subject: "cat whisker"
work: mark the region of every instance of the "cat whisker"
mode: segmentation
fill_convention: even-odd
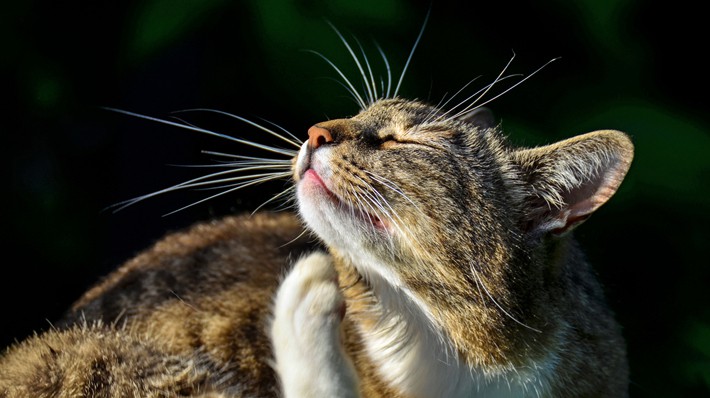
[[[476,106],[477,107],[481,107],[491,102],[510,91],[530,78],[536,74],[548,65],[553,62],[559,59],[559,58],[554,58],[547,62],[527,76],[522,79],[513,85],[502,92],[498,94],[492,98]]]
[[[281,248],[285,247],[287,246],[301,238],[302,236],[311,232],[306,228],[302,228],[302,232],[298,235],[296,237],[280,246],[277,247]]]
[[[422,37],[429,18],[431,11],[431,7],[427,13],[419,33],[411,50],[404,67],[402,71],[397,85],[392,96],[396,98],[405,75],[414,53]]]
[[[399,231],[400,235],[412,238],[415,236],[410,229],[406,225],[398,214],[391,206],[385,197],[369,183],[358,176],[353,176],[356,178],[366,187],[366,191],[362,193],[380,212],[383,216],[387,218],[394,228]],[[390,238],[390,244],[393,245],[393,243]],[[403,230],[404,227],[407,231]]]
[[[290,169],[290,161],[288,165],[281,163],[268,163],[253,161],[238,161],[234,162],[222,161],[222,162],[211,164],[189,164],[185,165],[175,164],[171,164],[171,166],[187,168],[228,168],[233,171],[239,171],[258,170],[279,169],[286,170]]]
[[[487,296],[502,313],[515,322],[520,325],[528,329],[538,333],[543,333],[538,329],[534,328],[520,321],[503,308],[493,296],[483,282],[478,272],[475,268],[475,266],[473,263],[470,268],[474,277],[474,281],[475,281],[479,289],[479,295],[483,297],[481,291],[481,287]]]
[[[357,94],[349,87],[341,81],[333,78],[327,78],[325,79],[331,80],[335,82],[341,86],[347,91],[350,93],[351,97],[347,97],[351,100],[356,103],[356,105],[363,109],[365,109],[361,107],[363,106],[359,101],[357,98]]]
[[[397,184],[390,180],[386,178],[376,174],[370,171],[365,172],[374,180],[381,184],[390,189],[394,192],[401,196],[416,208],[420,213],[424,214],[420,207],[413,201],[399,188]]]
[[[495,84],[512,77],[519,77],[524,75],[519,74],[515,74],[502,77],[501,76],[509,66],[516,54],[514,54],[496,79],[490,84],[485,87],[485,91],[471,103],[460,111],[446,119],[447,121],[460,116],[473,109],[482,107],[502,96],[518,86],[536,74],[551,63],[559,59],[560,58],[554,58],[544,64],[530,74],[522,78],[522,79],[506,89],[502,92],[479,104],[478,101],[480,101],[485,95]],[[472,95],[461,103],[447,112],[445,113],[449,113],[470,99]]]
[[[220,196],[231,193],[240,189],[246,188],[246,187],[277,179],[281,179],[284,178],[284,174],[289,175],[291,173],[281,173],[283,174],[270,175],[234,185],[233,188],[228,189],[219,193],[197,201],[165,214],[162,216],[168,216],[176,213],[199,204],[213,199]]]
[[[227,169],[188,180],[170,187],[109,206],[115,212],[147,199],[166,193],[184,189],[192,189],[205,190],[230,188],[220,193],[201,200],[164,215],[169,215],[181,210],[224,194],[256,184],[272,180],[285,178],[291,176],[291,159],[275,159],[260,157],[236,155],[212,151],[202,151],[204,153],[219,157],[237,159],[233,161],[228,161],[205,165],[179,165],[183,167],[204,168],[225,168]],[[289,149],[278,148],[230,136],[201,128],[177,118],[180,123],[113,108],[103,108],[116,112],[198,132],[218,137],[267,151],[287,156],[291,158],[297,155],[298,151]],[[270,134],[300,149],[298,139],[286,130],[276,124],[269,122],[287,134],[290,138],[242,117],[216,110],[199,108],[180,111],[185,112],[203,111],[221,114],[239,120]],[[249,171],[263,171],[264,173],[234,176],[231,174],[248,172]]]
[[[174,113],[199,112],[208,112],[220,114],[232,118],[236,119],[257,128],[298,148],[300,148],[302,142],[291,133],[274,123],[266,120],[265,121],[279,128],[291,137],[292,139],[287,138],[280,134],[257,123],[237,115],[215,109],[203,108],[195,108],[191,109],[187,109],[173,112]],[[196,127],[191,125],[189,126]]]
[[[353,175],[354,178],[358,179],[365,189],[360,191],[368,203],[371,202],[379,211],[375,210],[372,206],[368,206],[375,212],[376,216],[379,213],[389,218],[389,215],[387,211],[378,200],[368,193],[371,191],[375,191],[373,187],[367,182],[358,176],[357,175]]]
[[[440,101],[440,105],[437,105],[432,111],[426,121],[428,123],[433,119],[439,121],[446,116],[461,106],[465,104],[473,98],[496,83],[513,77],[522,76],[521,74],[511,74],[503,77],[481,88],[454,106],[449,109],[444,111],[435,118],[434,117],[438,111],[444,110],[450,101],[457,97],[463,90],[479,78],[481,77],[480,75],[468,82],[445,102],[443,102],[444,98]],[[447,120],[454,119],[452,118],[447,118]]]
[[[437,105],[433,107],[431,111],[424,120],[423,124],[429,123],[438,112],[446,107],[446,105],[462,92],[462,91],[479,78],[482,77],[479,75],[468,82],[462,87],[453,95],[445,102],[443,100],[446,99],[447,92],[444,95]]]
[[[414,233],[394,210],[384,196],[376,189],[369,184],[370,188],[387,206],[392,212],[399,222],[395,222],[390,216],[391,221],[403,236],[407,236],[409,238],[410,244],[416,245],[417,239],[415,239],[416,235]],[[415,207],[414,208],[421,214],[425,216],[425,214],[418,205],[411,200],[395,183],[383,177],[377,175],[368,171],[368,175],[373,179],[401,196]],[[402,231],[403,227],[406,231]]]
[[[370,65],[369,60],[360,42],[355,37],[354,39],[359,47],[369,75],[370,79],[370,86],[372,90],[373,97],[371,103],[379,99],[379,95],[377,92],[377,87],[372,69]]]
[[[212,180],[194,184],[178,186],[178,189],[186,189],[197,188],[203,190],[220,188],[231,187],[242,183],[227,184],[217,187],[211,186],[213,187],[207,186],[222,183],[227,183],[247,180],[254,181],[258,179],[267,178],[273,179],[280,178],[284,178],[290,175],[290,172],[285,172],[277,173],[271,172],[269,173],[255,174],[243,176],[238,176],[224,179]]]
[[[374,102],[375,96],[373,92],[373,88],[369,84],[367,77],[360,61],[350,45],[344,37],[332,23],[328,22],[328,23],[338,36],[350,54],[360,72],[363,83],[365,87],[365,91],[369,100],[368,104],[372,104]]]
[[[375,43],[376,46],[384,62],[387,73],[387,85],[386,94],[384,88],[384,83],[382,88],[383,90],[384,98],[390,98],[390,95],[392,83],[392,79],[391,68],[388,60],[383,50],[379,45],[380,44]]]
[[[404,235],[404,231],[402,231],[397,221],[395,221],[394,217],[401,221],[401,219],[397,215],[383,196],[369,184],[365,183],[368,189],[363,192],[364,197],[375,207],[376,207],[380,214],[381,214],[390,221],[393,226],[400,232],[400,234]]]
[[[219,182],[215,181],[214,184],[221,183],[221,185],[213,186],[206,186],[208,185],[197,187],[188,187],[193,190],[201,192],[206,191],[211,191],[234,187],[256,180],[256,177],[248,181],[244,182],[244,179],[240,179],[234,178],[236,179],[227,180]],[[259,178],[263,178],[267,176],[265,173],[264,177],[257,177]],[[248,177],[254,177],[253,175]],[[240,180],[242,182],[236,182]]]
[[[170,116],[170,118],[175,120],[185,125],[192,127],[199,128],[199,127],[194,124],[189,122],[182,118],[175,116]]]
[[[458,108],[470,101],[474,97],[480,94],[478,98],[468,105],[462,110],[457,112],[455,115],[447,117],[444,121],[448,121],[453,119],[464,114],[474,108],[477,101],[478,101],[496,84],[502,81],[510,78],[523,76],[520,74],[512,74],[505,76],[501,77],[497,77],[493,82],[486,85],[480,89],[463,100],[453,107],[445,111],[444,113],[437,117],[437,120],[447,116]],[[477,106],[479,107],[484,105],[482,104]],[[491,101],[487,101],[487,103]]]
[[[290,195],[291,198],[293,198],[293,195],[291,195],[295,190],[296,189],[294,185],[292,185],[279,193],[273,196],[272,197],[261,204],[254,209],[251,214],[253,215],[269,203],[270,203],[276,200],[285,196]]]
[[[384,217],[390,221],[395,228],[399,229],[388,211],[385,207],[377,198],[370,194],[369,189],[367,189],[360,192],[363,199],[368,208],[370,208],[373,214],[378,217]]]
[[[421,28],[400,75],[398,82],[392,93],[392,84],[393,80],[389,61],[379,44],[375,43],[385,65],[387,73],[387,88],[385,89],[384,81],[380,77],[380,82],[382,93],[377,93],[377,86],[373,71],[367,55],[358,39],[354,38],[359,48],[362,55],[362,62],[350,44],[335,26],[331,22],[327,22],[339,38],[349,53],[360,73],[363,85],[365,97],[369,100],[367,102],[353,84],[335,64],[319,52],[311,50],[305,50],[319,56],[331,66],[341,78],[343,82],[339,81],[354,98],[362,110],[369,105],[381,98],[392,98],[397,96],[407,70],[411,62],[413,55],[421,40],[431,12],[431,7],[427,13]]]
[[[370,191],[374,189],[366,182],[356,176],[355,177],[361,180],[366,188],[365,190],[358,190],[350,183],[353,193],[357,200],[361,209],[369,208],[371,213],[380,219],[384,217],[390,222],[391,226],[398,230],[400,234],[404,234],[401,230],[399,226],[390,213],[385,207],[377,198],[370,194]],[[389,234],[387,234],[388,243],[391,249],[390,252],[393,256],[395,252],[394,249],[395,247],[393,237]],[[377,230],[371,218],[369,220],[372,228],[369,232]]]
[[[238,170],[230,169],[195,178],[148,194],[139,196],[135,198],[119,202],[113,205],[108,208],[117,207],[114,211],[115,212],[119,211],[129,206],[149,198],[165,193],[170,192],[192,186],[193,183],[197,183],[214,177],[236,172]]]
[[[312,50],[304,50],[314,54],[320,57],[328,63],[338,74],[343,80],[346,86],[349,87],[348,91],[352,94],[362,110],[367,109],[367,104],[353,85],[350,81],[336,65],[326,57],[320,53],[316,51]]]
[[[282,131],[290,137],[295,142],[297,147],[300,149],[300,146],[303,142],[303,140],[299,138],[286,129],[280,125],[276,123],[266,119],[259,117],[259,119],[276,127]]]
[[[372,196],[369,192],[365,191],[363,194],[367,202],[371,203],[370,207],[372,208],[375,207],[380,210],[381,216],[386,218],[394,228],[398,231],[400,235],[404,236],[405,235],[401,228],[399,224],[385,207],[377,198]],[[395,248],[396,248],[392,234],[386,234],[388,242],[390,248],[389,252],[394,259],[395,253]]]
[[[375,195],[379,197],[384,204],[379,204],[379,206],[383,208],[383,212],[385,216],[403,239],[409,242],[408,244],[412,246],[419,246],[414,237],[416,236],[414,233],[394,209],[390,205],[388,201],[381,195],[381,193],[373,188],[372,191]],[[389,243],[393,250],[389,251],[394,261],[396,254],[393,236],[389,236]],[[375,198],[370,199],[377,203],[381,201]],[[414,260],[420,262],[418,258]],[[389,210],[384,209],[386,206]]]
[[[365,200],[362,199],[358,193],[358,190],[350,183],[348,183],[350,187],[350,193],[354,198],[356,203],[356,207],[367,213],[371,213],[375,211],[373,207]],[[368,217],[367,220],[370,224],[371,228],[370,230],[363,230],[366,234],[370,235],[372,230],[373,232],[376,228],[372,219],[373,218]],[[356,219],[358,218],[355,213],[355,206],[350,206],[351,219]],[[370,209],[370,211],[365,211],[366,207]]]
[[[149,116],[114,108],[104,107],[104,109],[148,120],[181,128],[209,135],[221,138],[270,152],[292,157],[294,155],[294,151],[269,146],[238,138],[197,127],[188,124],[184,124]]]
[[[482,98],[488,93],[497,82],[501,81],[501,79],[516,56],[515,52],[513,52],[512,56],[492,83],[488,85],[482,93],[470,104],[461,111],[452,117],[452,119],[457,117],[468,111],[471,108]]]
[[[231,154],[227,153],[204,150],[200,153],[216,156],[222,157],[226,157],[238,159],[251,160],[262,162],[265,164],[278,164],[291,165],[291,159],[277,159],[248,156]],[[294,156],[298,153],[294,150]]]
[[[253,181],[261,182],[275,179],[284,178],[290,176],[290,172],[285,172],[277,173],[273,172],[240,176],[210,180],[208,179],[224,175],[244,171],[247,169],[244,168],[240,169],[231,169],[218,172],[196,178],[174,185],[170,187],[131,199],[114,204],[107,208],[114,208],[113,212],[117,212],[137,203],[156,196],[170,192],[184,189],[188,189],[200,187],[204,187],[225,182],[232,182],[236,181],[249,180],[249,185],[253,185]],[[261,168],[249,168],[248,169],[258,170]]]

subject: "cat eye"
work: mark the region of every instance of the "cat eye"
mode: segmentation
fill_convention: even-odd
[[[410,147],[414,146],[419,147],[425,147],[437,149],[437,148],[429,144],[418,141],[409,140],[407,139],[397,138],[392,135],[388,135],[383,137],[379,141],[379,147],[382,149],[387,149],[397,147],[407,146]]]
[[[380,147],[383,148],[389,148],[395,145],[402,143],[403,142],[398,141],[393,135],[387,135],[381,139]]]

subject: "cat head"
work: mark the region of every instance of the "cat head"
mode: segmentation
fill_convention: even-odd
[[[351,256],[369,256],[380,261],[427,266],[441,262],[453,264],[472,258],[488,261],[510,257],[509,249],[526,242],[549,238],[557,239],[581,223],[615,193],[628,169],[633,155],[633,145],[624,133],[609,130],[593,132],[547,146],[529,149],[510,147],[488,113],[479,109],[453,118],[442,110],[416,101],[385,99],[374,103],[353,117],[317,123],[308,130],[309,137],[293,162],[293,176],[296,183],[299,211],[307,224],[332,250]]]

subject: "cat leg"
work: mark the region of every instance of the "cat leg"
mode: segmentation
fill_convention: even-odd
[[[270,333],[274,350],[275,362],[275,369],[280,378],[283,393],[286,398],[317,397],[359,397],[357,376],[353,366],[341,343],[341,324],[345,311],[345,303],[337,282],[337,276],[329,256],[323,253],[316,252],[299,260],[280,286],[276,296],[273,321]]]

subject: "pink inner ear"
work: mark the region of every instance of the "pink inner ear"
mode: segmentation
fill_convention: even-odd
[[[549,230],[555,234],[564,234],[583,222],[595,211],[612,197],[620,185],[626,172],[626,168],[621,162],[616,161],[587,182],[565,194],[564,199],[567,205],[553,216],[554,221],[548,225],[555,226]]]
[[[585,199],[576,203],[570,203],[569,207],[570,213],[569,218],[588,216],[612,197],[619,185],[620,181],[615,184],[610,184],[605,181],[605,183],[601,184],[593,194]]]

